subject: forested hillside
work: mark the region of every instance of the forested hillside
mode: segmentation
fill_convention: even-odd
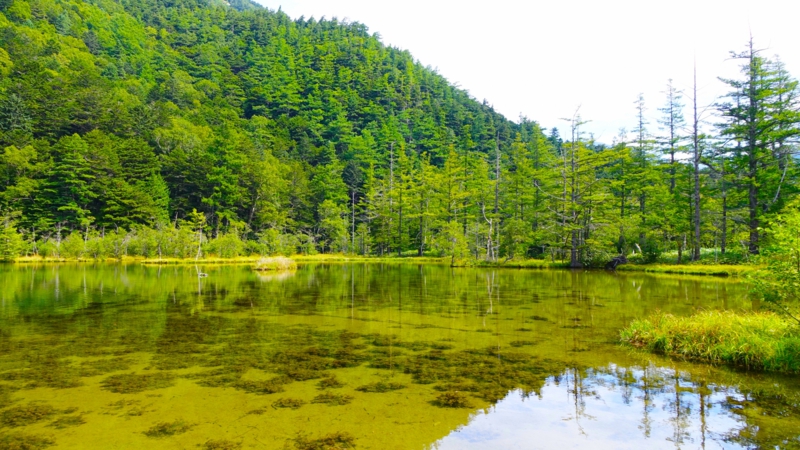
[[[589,265],[632,250],[651,260],[664,251],[690,251],[695,260],[703,247],[759,253],[762,220],[780,209],[797,191],[797,169],[793,155],[799,123],[795,84],[780,64],[767,60],[751,47],[746,50],[741,80],[730,80],[731,97],[719,101],[719,136],[701,135],[695,119],[683,117],[684,95],[669,86],[662,125],[644,122],[644,99],[636,103],[641,116],[631,135],[608,147],[582,135],[580,117],[573,118],[572,135],[563,139],[526,119],[513,123],[418,62],[407,52],[385,46],[364,25],[333,20],[296,19],[241,0],[232,3],[197,0],[0,0],[0,209],[3,219],[0,259],[22,254],[95,257],[132,255],[185,257],[197,254],[198,238],[208,252],[220,255],[334,252],[365,254],[436,254],[461,259],[553,258]]]

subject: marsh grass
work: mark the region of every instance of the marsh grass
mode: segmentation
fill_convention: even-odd
[[[297,263],[292,259],[281,256],[276,257],[260,258],[256,264],[255,270],[260,271],[284,271],[297,269]]]
[[[688,317],[678,317],[663,313],[656,313],[645,319],[634,321],[619,334],[623,343],[657,353],[714,363],[725,363],[751,369],[773,372],[800,373],[800,330],[774,313],[754,312],[744,313],[707,311]]]
[[[712,264],[644,264],[640,265],[632,264],[618,266],[617,271],[633,271],[653,273],[717,276],[730,276],[734,277],[743,276],[753,273],[760,268],[754,265],[734,265]]]

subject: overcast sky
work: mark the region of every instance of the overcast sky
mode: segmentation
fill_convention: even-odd
[[[766,56],[779,55],[792,75],[800,77],[800,5],[786,0],[736,1],[553,1],[498,0],[472,3],[447,0],[405,0],[397,3],[369,0],[256,0],[271,9],[280,8],[292,17],[335,17],[363,23],[386,44],[409,50],[419,62],[437,69],[439,73],[480,101],[485,99],[509,119],[517,121],[522,114],[546,127],[566,128],[562,118],[571,117],[579,107],[582,119],[590,122],[584,128],[600,141],[610,143],[622,128],[633,129],[635,122],[634,102],[640,92],[644,94],[653,133],[659,132],[657,120],[667,80],[672,78],[678,87],[686,90],[685,103],[690,104],[693,64],[696,56],[700,105],[709,105],[727,89],[716,77],[737,77],[738,63],[729,59],[729,51],[743,51],[751,33]]]

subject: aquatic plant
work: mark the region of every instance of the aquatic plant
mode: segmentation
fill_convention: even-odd
[[[312,403],[317,403],[326,404],[330,406],[339,406],[349,404],[353,400],[353,396],[335,394],[330,392],[326,392],[316,396],[312,401]]]
[[[60,412],[51,406],[46,404],[29,403],[25,405],[14,407],[6,410],[0,413],[0,425],[7,427],[17,427],[29,425],[49,418]]]
[[[48,426],[59,429],[70,427],[78,426],[86,423],[81,414],[76,416],[63,416],[51,422]]]
[[[174,376],[168,373],[140,374],[131,373],[129,374],[123,374],[113,375],[108,377],[102,381],[101,386],[105,389],[115,393],[127,394],[128,393],[138,393],[144,391],[165,388],[173,385]]]
[[[226,440],[209,440],[202,445],[202,448],[206,450],[237,450],[241,448],[243,444],[235,442]]]
[[[766,371],[793,373],[800,373],[800,333],[797,328],[774,313],[762,312],[738,313],[730,311],[705,311],[689,317],[679,317],[663,313],[655,313],[646,319],[634,321],[620,333],[621,340],[626,344],[658,353],[716,363],[726,363]]]
[[[279,257],[260,258],[256,264],[255,270],[260,271],[278,271],[295,270],[297,267],[297,263],[293,260],[289,258],[278,256]]]
[[[272,394],[282,392],[285,390],[283,385],[286,381],[282,376],[265,381],[241,380],[232,385],[237,389],[239,389],[249,393],[260,394],[262,395],[267,394]]]
[[[451,408],[473,408],[466,395],[458,391],[447,391],[437,396],[437,398],[432,403],[437,406]]]
[[[36,435],[17,433],[8,433],[10,434],[0,435],[0,449],[7,450],[40,450],[56,444],[52,439]]]
[[[181,420],[177,420],[173,422],[161,422],[156,424],[148,430],[144,432],[145,435],[152,438],[159,438],[171,436],[184,433],[190,430],[194,426]]]
[[[79,374],[82,377],[91,377],[128,369],[132,363],[130,359],[122,357],[115,358],[103,359],[92,361],[85,361],[81,363]]]
[[[344,383],[339,380],[335,375],[330,375],[320,380],[317,384],[318,389],[340,388],[344,386]]]
[[[277,409],[278,408],[284,408],[297,409],[304,405],[306,402],[302,400],[298,399],[288,398],[281,398],[273,402],[272,406]]]
[[[397,390],[404,389],[406,386],[402,384],[393,382],[377,382],[369,384],[360,386],[356,388],[357,391],[371,393],[382,393]]]
[[[315,439],[310,439],[303,435],[298,435],[293,441],[295,450],[334,450],[355,449],[355,439],[351,434],[344,432],[337,432]]]

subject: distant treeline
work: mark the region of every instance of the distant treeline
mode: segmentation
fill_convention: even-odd
[[[635,252],[652,261],[667,250],[696,259],[702,246],[758,253],[762,244],[761,227],[797,193],[796,141],[798,134],[797,84],[778,61],[769,61],[750,45],[742,54],[741,78],[726,81],[731,92],[714,106],[720,119],[715,136],[702,135],[696,113],[684,119],[685,97],[669,83],[659,126],[646,123],[644,99],[636,101],[639,118],[630,136],[622,136],[612,145],[598,144],[581,132],[581,117],[574,116],[570,136],[563,137],[524,118],[512,123],[403,51],[385,46],[361,24],[289,17],[243,1],[231,3],[197,0],[0,0],[0,208],[3,228],[0,252],[7,258],[20,253],[69,256],[130,255],[189,257],[203,249],[213,254],[341,252],[378,255],[415,253],[493,260],[531,257],[568,260],[575,266],[598,263],[615,254]]]

